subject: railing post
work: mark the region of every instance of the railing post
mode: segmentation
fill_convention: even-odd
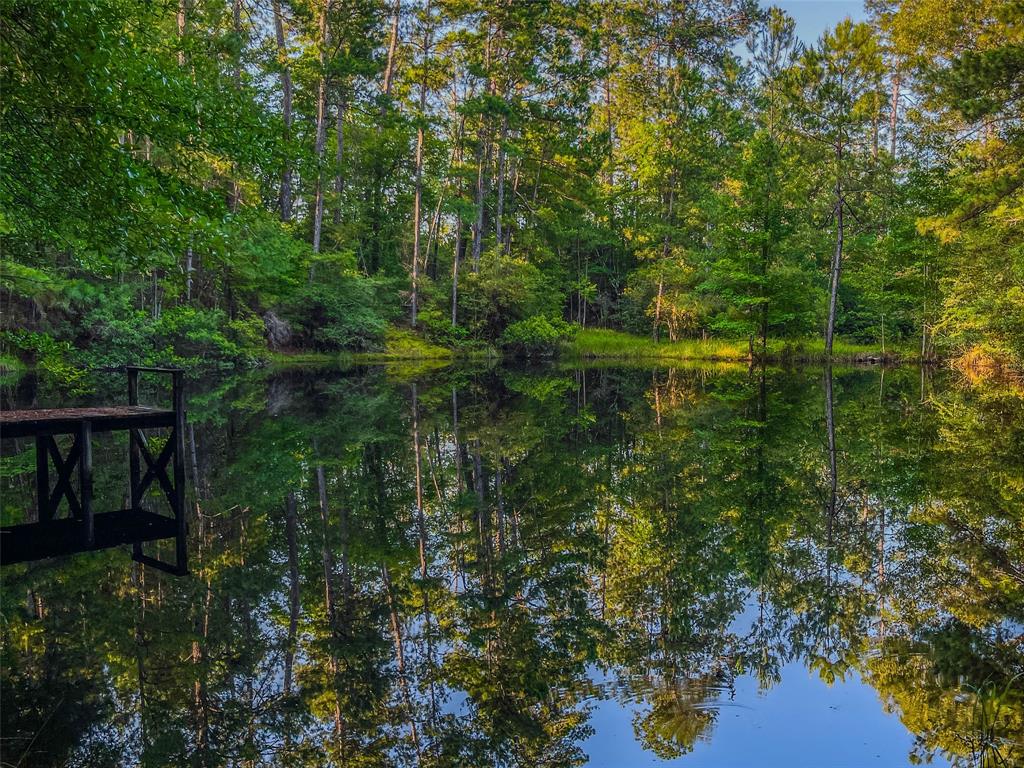
[[[93,478],[91,440],[91,423],[87,418],[80,422],[77,438],[79,442],[79,479],[81,497],[80,502],[85,544],[90,547],[94,544],[94,525],[92,503],[92,490]]]
[[[187,525],[185,515],[185,477],[184,454],[185,415],[184,398],[184,375],[182,370],[175,370],[173,374],[173,405],[175,417],[175,424],[172,437],[174,441],[173,457],[174,513],[177,526],[176,547],[177,568],[180,574],[187,573]]]
[[[35,439],[36,451],[36,479],[37,483],[38,515],[37,522],[51,519],[52,515],[49,508],[49,498],[50,494],[49,479],[48,436],[42,435],[36,435]]]
[[[134,512],[138,512],[141,508],[141,496],[139,492],[140,476],[140,456],[134,429],[128,428],[130,482],[130,509]],[[132,406],[138,405],[138,392],[139,370],[128,366],[127,370],[128,388],[128,403]],[[142,555],[142,543],[133,541],[132,547],[133,555],[135,559]]]
[[[138,405],[138,383],[139,371],[137,368],[129,367],[127,369],[128,383],[128,401],[129,405]]]

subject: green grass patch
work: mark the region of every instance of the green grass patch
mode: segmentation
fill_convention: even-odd
[[[15,374],[19,374],[25,371],[26,367],[19,359],[12,355],[0,354],[0,375],[5,376]]]
[[[734,360],[748,359],[747,342],[719,339],[689,339],[672,342],[656,342],[651,339],[609,329],[581,329],[564,348],[564,353],[575,357],[588,358],[703,360]]]
[[[429,342],[410,330],[394,328],[389,328],[385,334],[385,348],[383,352],[355,353],[351,356],[352,361],[365,363],[372,362],[384,362],[406,360],[449,360],[454,356],[452,350]]]
[[[673,342],[656,342],[651,339],[608,329],[580,329],[574,339],[563,346],[563,355],[582,359],[663,360],[747,361],[751,358],[748,340],[711,338],[705,339],[686,339]],[[910,347],[889,347],[883,355],[879,347],[868,344],[858,344],[836,339],[833,345],[832,360],[844,362],[908,362],[916,359]],[[766,358],[770,362],[823,362],[828,359],[824,351],[824,342],[820,339],[769,339]],[[759,348],[755,344],[754,357],[761,357]]]
[[[287,353],[270,351],[265,356],[271,365],[284,367],[296,365],[328,365],[335,364],[346,357],[345,353],[325,353],[308,351]]]

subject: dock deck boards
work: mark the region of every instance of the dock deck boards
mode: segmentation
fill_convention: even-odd
[[[62,519],[0,528],[0,561],[3,565],[114,547],[123,544],[143,542],[176,537],[177,523],[173,518],[142,510],[126,509],[94,514],[94,544],[88,548],[83,547],[81,521],[74,519]]]
[[[120,430],[131,428],[156,428],[174,426],[176,412],[172,410],[136,405],[126,406],[92,407],[0,411],[0,436],[7,438],[25,437],[37,435],[72,434],[77,432],[82,421],[90,421],[92,432]]]

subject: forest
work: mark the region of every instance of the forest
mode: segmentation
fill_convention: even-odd
[[[866,22],[842,21],[815,40],[798,40],[792,17],[747,0],[137,0],[1,0],[0,351],[4,371],[29,365],[68,381],[82,370],[138,362],[221,368],[253,365],[274,355],[372,353],[385,356],[606,354],[680,346],[694,356],[872,355],[952,362],[984,373],[1024,371],[1024,4],[1019,0],[867,0]]]

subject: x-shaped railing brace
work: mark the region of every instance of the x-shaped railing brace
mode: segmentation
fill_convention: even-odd
[[[66,498],[71,515],[80,519],[82,512],[81,506],[71,483],[73,474],[81,456],[81,446],[77,436],[66,457],[62,457],[56,441],[52,435],[38,435],[37,439],[37,455],[47,470],[44,480],[46,485],[40,487],[41,515],[45,520],[52,520],[56,514],[62,500]],[[49,487],[47,456],[51,461],[57,473],[57,481],[51,491]]]
[[[160,453],[155,459],[143,430],[133,427],[129,433],[130,485],[131,504],[133,509],[141,509],[143,498],[154,481],[159,484],[173,512],[177,525],[177,531],[174,563],[167,563],[144,554],[140,543],[133,544],[133,560],[179,576],[187,573],[186,530],[185,512],[184,429],[185,423],[183,377],[182,371],[174,369],[163,369],[128,366],[129,404],[137,406],[139,394],[138,385],[140,372],[169,373],[173,375],[172,394],[175,417],[174,425]],[[169,463],[172,468],[173,482],[167,471]],[[146,465],[143,474],[141,463]]]
[[[91,546],[93,540],[91,423],[84,419],[79,425],[74,441],[66,457],[62,457],[59,447],[53,435],[36,435],[36,449],[39,514],[43,521],[54,520],[63,499],[67,501],[69,511],[72,517],[83,523],[85,543]],[[50,488],[50,461],[56,471],[57,477],[54,487]],[[77,468],[79,476],[78,496],[72,484],[72,477]]]
[[[174,453],[177,436],[173,430],[158,457],[154,459],[147,439],[142,430],[134,428],[131,431],[131,438],[134,442],[147,468],[145,473],[133,491],[133,505],[139,504],[153,481],[157,480],[173,509],[176,500],[176,492],[166,471],[167,466]]]

